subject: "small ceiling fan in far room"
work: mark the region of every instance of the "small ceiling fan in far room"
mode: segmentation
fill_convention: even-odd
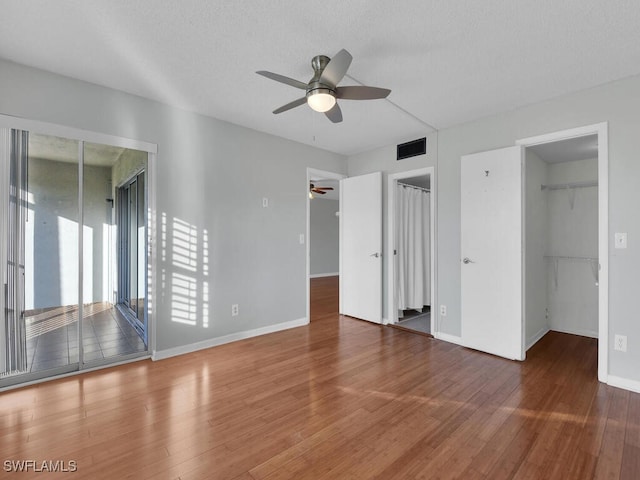
[[[306,103],[314,110],[325,114],[331,122],[338,123],[342,121],[342,112],[336,99],[353,100],[363,100],[382,99],[387,97],[392,90],[367,86],[349,86],[337,87],[338,83],[343,79],[352,61],[352,57],[348,51],[342,49],[332,58],[322,55],[315,56],[311,62],[314,74],[310,81],[306,83],[278,74],[267,71],[257,71],[256,73],[271,79],[306,91],[305,96],[282,106],[272,112],[276,115]]]
[[[309,194],[309,198],[312,199],[314,198],[314,194],[318,194],[323,195],[327,193],[327,191],[330,191],[335,189],[332,187],[316,187],[314,183],[310,183]]]

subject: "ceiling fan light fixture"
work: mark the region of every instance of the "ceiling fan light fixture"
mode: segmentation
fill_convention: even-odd
[[[336,99],[333,93],[330,89],[326,88],[320,88],[309,91],[306,96],[308,105],[314,110],[318,112],[322,113],[326,112],[330,110],[334,107],[336,103]]]

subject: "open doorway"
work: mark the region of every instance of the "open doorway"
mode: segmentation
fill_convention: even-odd
[[[526,250],[525,259],[526,291],[525,298],[527,350],[549,330],[594,338],[598,337],[598,180],[597,134],[557,141],[526,148],[525,157],[525,238]]]
[[[324,317],[338,314],[339,304],[340,232],[339,228],[340,200],[340,179],[345,177],[337,173],[308,169],[307,187],[308,189],[307,202],[307,284],[308,290],[307,317],[311,321],[318,320]]]
[[[426,335],[432,335],[434,331],[432,319],[432,307],[435,295],[434,265],[435,219],[434,197],[432,193],[433,179],[433,168],[424,168],[390,175],[388,189],[388,212],[389,222],[388,242],[392,249],[388,264],[388,318],[391,325]]]
[[[598,378],[606,382],[608,327],[608,249],[607,176],[608,166],[606,123],[522,140],[517,143],[524,146],[524,258],[523,263],[524,323],[523,334],[524,350],[528,349],[550,330],[593,338],[598,347]]]

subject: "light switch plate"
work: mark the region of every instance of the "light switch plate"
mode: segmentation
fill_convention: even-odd
[[[624,233],[616,232],[614,236],[614,241],[616,250],[617,249],[626,249],[627,247],[627,233]]]

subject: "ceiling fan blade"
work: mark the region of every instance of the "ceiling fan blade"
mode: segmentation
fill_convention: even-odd
[[[278,114],[286,111],[306,103],[306,96],[301,98],[293,101],[280,107],[273,111],[273,114]]]
[[[316,189],[312,189],[312,193],[313,191],[314,193],[323,195],[326,194],[326,193],[327,192]]]
[[[330,121],[334,123],[338,123],[342,122],[343,119],[341,110],[338,104],[336,103],[329,111],[325,112],[325,114]]]
[[[256,73],[263,76],[276,81],[301,89],[306,90],[308,85],[300,81],[278,74],[267,71],[257,71]]]
[[[332,190],[335,188],[331,187],[315,187],[316,189],[321,190]]]
[[[356,100],[362,100],[381,99],[385,98],[390,94],[391,90],[389,89],[365,86],[344,86],[336,88],[336,97],[341,99]]]
[[[331,59],[323,71],[319,80],[321,83],[330,85],[334,87],[340,82],[346,73],[352,61],[352,56],[347,50],[342,49]]]

